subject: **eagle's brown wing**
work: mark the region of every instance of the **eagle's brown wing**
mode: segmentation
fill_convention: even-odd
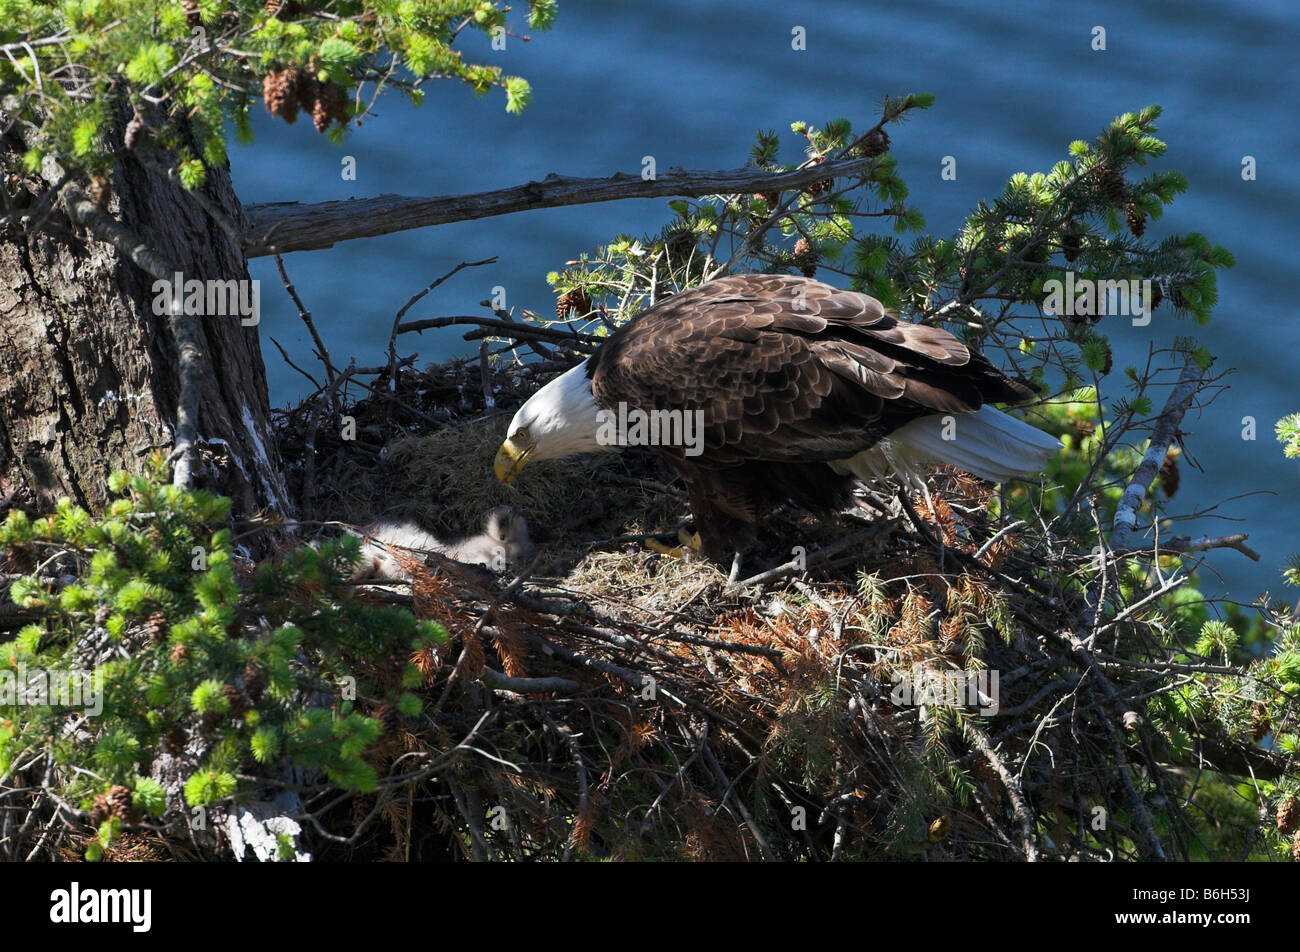
[[[1032,392],[1011,381],[945,330],[901,321],[885,313],[882,303],[869,296],[795,276],[754,274],[722,278],[668,298],[617,330],[592,358],[590,365],[594,398],[603,408],[616,409],[619,403],[645,411],[671,409],[703,412],[706,460],[722,467],[748,460],[795,461],[843,459],[869,447],[910,420],[934,413],[970,413],[986,402],[1021,401]]]

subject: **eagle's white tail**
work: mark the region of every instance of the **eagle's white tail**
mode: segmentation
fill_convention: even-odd
[[[974,413],[923,417],[903,426],[871,449],[833,466],[840,472],[851,471],[863,479],[899,474],[915,482],[922,479],[922,470],[927,464],[946,463],[986,480],[998,482],[1039,473],[1050,458],[1062,448],[1059,440],[1014,417],[985,405]]]

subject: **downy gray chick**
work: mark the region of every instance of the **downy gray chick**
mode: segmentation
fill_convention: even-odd
[[[453,542],[444,542],[411,522],[377,522],[360,530],[363,559],[351,579],[403,580],[409,578],[389,548],[404,550],[417,557],[424,553],[438,553],[462,563],[481,565],[497,573],[519,566],[531,556],[534,550],[525,517],[514,507],[502,506],[491,510],[484,516],[484,532]]]

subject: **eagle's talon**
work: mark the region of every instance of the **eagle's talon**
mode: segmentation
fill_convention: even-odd
[[[690,534],[683,529],[679,529],[677,535],[681,544],[674,546],[670,546],[653,537],[644,541],[645,546],[656,553],[680,560],[688,560],[699,555],[702,551],[702,542],[698,532]]]
[[[677,559],[685,559],[687,550],[685,546],[677,546],[671,547],[662,542],[657,539],[652,538],[644,541],[645,547],[655,553]]]

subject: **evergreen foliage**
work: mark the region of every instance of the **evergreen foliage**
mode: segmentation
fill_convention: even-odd
[[[292,123],[300,110],[309,113],[319,131],[341,140],[349,121],[362,119],[385,88],[396,90],[418,105],[430,80],[456,80],[481,95],[496,87],[505,92],[505,109],[517,113],[527,106],[532,92],[527,81],[484,62],[491,53],[480,48],[468,56],[453,45],[475,31],[497,43],[523,41],[508,5],[488,0],[25,0],[0,0],[0,85],[5,113],[38,131],[24,160],[31,174],[49,157],[83,183],[108,175],[118,158],[116,140],[106,134],[115,127],[125,135],[125,148],[161,149],[187,189],[202,186],[208,169],[226,162],[228,123],[242,142],[252,141],[249,112],[260,98],[269,112]],[[549,30],[557,14],[556,0],[530,0],[525,11],[528,29]]]
[[[165,462],[158,456],[152,477],[114,474],[111,488],[118,497],[96,516],[64,499],[50,516],[33,520],[15,509],[0,527],[0,547],[35,568],[10,586],[12,601],[40,616],[4,646],[0,674],[9,694],[0,693],[0,778],[33,770],[34,761],[50,776],[49,795],[87,811],[117,787],[130,791],[130,811],[113,814],[121,824],[145,815],[181,824],[193,808],[216,806],[293,766],[322,775],[343,790],[369,791],[377,781],[368,757],[381,737],[381,721],[363,712],[401,701],[406,715],[417,715],[420,707],[405,688],[419,679],[405,657],[446,638],[446,631],[432,621],[419,624],[409,610],[359,601],[345,580],[360,557],[359,543],[351,535],[291,550],[252,566],[229,528],[230,500],[162,483]],[[102,710],[87,715],[88,705],[25,703],[23,677],[45,672],[85,672],[102,699]],[[90,856],[111,845],[117,827],[100,826]],[[167,796],[162,780],[176,775],[184,796]]]

